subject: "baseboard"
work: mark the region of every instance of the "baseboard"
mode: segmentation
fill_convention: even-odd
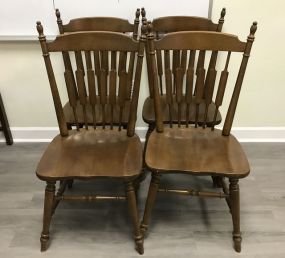
[[[285,127],[234,127],[232,130],[232,134],[235,135],[240,142],[285,142]],[[59,132],[57,127],[11,127],[11,131],[13,136],[14,142],[50,142]],[[145,139],[145,135],[148,127],[137,127],[136,132],[143,142]],[[0,134],[0,143],[5,141],[3,134]]]

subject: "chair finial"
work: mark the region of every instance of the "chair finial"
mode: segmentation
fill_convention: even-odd
[[[249,41],[253,42],[255,38],[255,37],[254,35],[257,29],[257,23],[258,22],[254,21],[250,28],[250,33],[247,39]]]
[[[61,14],[60,13],[59,9],[57,8],[56,7],[55,13],[57,18],[60,19]]]
[[[250,35],[253,36],[254,36],[255,33],[257,29],[257,23],[258,22],[254,21],[250,29]]]
[[[37,26],[37,30],[39,34],[39,36],[44,36],[43,31],[43,27],[40,21],[37,21],[36,25],[37,24],[36,28]]]
[[[142,23],[146,22],[146,12],[144,7],[142,7],[141,10],[142,19]]]
[[[62,24],[61,14],[60,13],[59,9],[56,9],[55,12],[57,19],[57,24],[60,24],[58,25]]]
[[[219,24],[223,24],[224,22],[224,18],[226,14],[226,8],[223,8],[220,14]]]
[[[226,8],[223,8],[220,15],[221,18],[224,18],[226,14]]]
[[[137,8],[136,13],[135,12],[136,19],[139,19],[140,13],[140,8]]]

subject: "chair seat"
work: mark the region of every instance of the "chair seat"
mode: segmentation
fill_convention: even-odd
[[[148,97],[144,102],[142,115],[145,122],[149,124],[154,124],[155,122],[154,101],[152,98]],[[167,104],[166,99],[166,95],[162,95],[161,98],[161,107],[163,116],[163,120],[166,124],[170,122],[168,105]],[[212,124],[215,110],[215,106],[213,102],[209,105],[207,120],[207,125],[211,126]],[[190,121],[191,124],[195,123],[196,110],[196,106],[195,103],[190,104],[190,113],[189,117]],[[204,122],[205,104],[201,103],[199,107],[198,123],[201,124]],[[173,118],[172,116],[173,123],[178,123],[178,105],[174,103],[172,113]],[[186,121],[186,104],[184,100],[181,106],[181,117],[182,123]],[[222,118],[220,112],[218,112],[215,125],[221,123]],[[194,98],[193,96],[193,101],[194,103],[195,96]],[[172,98],[175,99],[175,96]]]
[[[75,125],[75,121],[72,108],[69,103],[68,101],[64,106],[63,109],[65,116],[66,122],[71,125]],[[122,125],[126,125],[128,121],[129,115],[130,105],[130,101],[126,101],[123,110],[122,121]],[[102,105],[98,104],[95,105],[96,119],[96,123],[97,125],[102,124]],[[93,120],[92,109],[89,100],[88,96],[87,99],[87,103],[88,103],[86,107],[87,121],[88,124],[93,124]],[[78,103],[76,109],[76,113],[78,117],[78,123],[82,125],[83,123],[84,125],[84,118],[83,114],[82,105],[81,106],[78,99]],[[105,108],[105,122],[106,124],[110,124],[111,120],[111,105],[106,103]],[[120,108],[118,104],[114,105],[113,116],[114,114],[113,120],[113,124],[119,124],[119,120]],[[100,99],[97,95],[96,99],[96,103],[100,103]],[[118,103],[118,99],[117,102]]]
[[[71,130],[69,136],[65,137],[57,135],[49,145],[43,155],[37,167],[36,173],[39,178],[46,181],[51,180],[71,179],[75,178],[108,177],[125,177],[136,176],[141,172],[142,164],[142,146],[138,136],[128,137],[126,130],[119,131],[116,129],[112,130],[106,129],[87,130],[83,129],[79,131]]]
[[[233,135],[223,136],[221,130],[216,129],[212,132],[210,128],[205,129],[201,128],[188,127],[190,128],[164,128],[163,134],[155,131],[152,132],[149,138],[146,151],[146,164],[151,170],[163,172],[182,172],[194,174],[207,174],[241,178],[247,176],[250,170],[248,161],[242,147]]]

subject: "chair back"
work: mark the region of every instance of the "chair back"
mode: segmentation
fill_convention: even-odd
[[[128,34],[135,40],[139,39],[138,38],[138,33],[139,23],[140,9],[136,9],[134,24],[130,24],[128,20],[114,17],[86,17],[74,19],[70,20],[68,24],[63,24],[63,23],[59,9],[56,9],[55,13],[57,18],[57,22],[60,34],[73,32],[86,31],[110,31]],[[98,71],[104,66],[109,66],[109,57],[106,56],[106,53],[101,52],[97,52],[95,56],[96,68],[96,75],[99,79],[99,75]],[[75,54],[75,61],[77,66],[83,71],[85,76],[86,72],[84,68],[83,59],[81,53],[77,51]],[[72,65],[70,60],[70,56],[66,52],[62,52],[65,69],[72,71]],[[78,100],[78,90],[76,87],[75,77],[72,75],[71,79],[75,92],[77,98]],[[135,58],[133,53],[131,56],[131,62],[133,63]],[[119,59],[123,61],[124,56]]]
[[[212,31],[221,32],[224,22],[224,18],[226,14],[226,10],[224,7],[221,12],[220,17],[218,23],[214,23],[209,19],[203,17],[187,16],[167,16],[163,17],[155,18],[152,22],[153,31],[155,39],[160,39],[166,34],[171,32],[186,31]],[[172,55],[172,59],[174,60],[172,69],[174,72],[176,68],[180,66],[184,67],[186,63],[186,56],[185,51],[173,51]],[[159,50],[157,53],[157,64],[159,77],[160,91],[161,95],[165,94],[165,90],[163,87],[162,79],[163,75],[163,66],[161,53]],[[199,51],[197,69],[204,67],[205,59],[205,51]],[[152,80],[150,72],[150,69],[148,69],[148,75],[149,85],[150,97],[153,98]],[[142,23],[146,24],[147,22],[145,9],[143,7],[141,11],[142,19]],[[213,52],[213,54],[211,57],[211,62],[216,62],[217,58],[217,52]],[[149,61],[148,46],[146,46],[147,55],[146,53],[147,63],[149,68]]]
[[[226,118],[223,127],[223,135],[229,135],[231,130],[232,125],[246,68],[258,23],[254,22],[250,29],[250,33],[246,42],[240,41],[237,36],[222,33],[202,31],[168,33],[161,39],[156,40],[150,23],[148,27],[148,43],[150,58],[150,71],[152,72],[156,122],[156,128],[158,132],[163,132],[163,125],[162,112],[160,102],[159,80],[160,76],[158,70],[158,52],[163,57],[164,81],[167,103],[169,107],[169,116],[171,121],[173,106],[178,105],[178,127],[182,127],[181,120],[186,121],[185,127],[189,127],[190,106],[195,104],[195,127],[198,127],[198,117],[200,105],[204,105],[205,109],[203,127],[207,127],[208,109],[210,104],[214,99],[215,111],[213,117],[209,119],[214,122],[212,124],[212,129],[214,129],[217,114],[222,104],[227,83],[230,59],[232,54],[243,54],[241,64],[237,76],[230,103],[228,107]],[[207,69],[198,66],[200,62],[196,62],[196,54],[198,51],[212,55],[216,55],[220,52],[224,54],[224,66],[221,61],[218,67],[216,64],[216,60],[210,59]],[[170,55],[176,51],[184,54],[183,62],[178,63]],[[223,67],[220,76],[219,82],[216,84],[217,71],[221,65]],[[186,105],[186,114],[181,114],[182,105]]]
[[[42,25],[38,21],[37,29],[49,80],[61,136],[69,135],[59,93],[57,82],[51,61],[51,54],[56,55],[56,53],[63,52],[76,59],[78,55],[83,57],[82,66],[76,63],[76,70],[74,75],[72,70],[65,66],[64,76],[69,103],[72,108],[77,130],[79,130],[78,115],[79,110],[83,113],[85,129],[89,129],[87,113],[92,114],[93,124],[94,129],[97,127],[97,119],[104,130],[107,123],[111,129],[116,126],[120,131],[123,118],[124,108],[128,102],[130,109],[127,126],[127,132],[128,136],[134,135],[137,112],[137,108],[145,40],[145,35],[141,34],[140,41],[136,41],[130,37],[121,33],[113,32],[101,32],[88,31],[67,33],[57,36],[55,40],[51,42],[47,42],[44,34]],[[100,119],[96,113],[96,105],[101,106]],[[100,52],[102,59],[102,65],[98,67],[98,58]],[[118,125],[114,125],[115,117],[119,121]],[[131,62],[130,55],[134,55],[134,62]],[[91,108],[91,112],[87,112],[88,104]],[[77,109],[78,105],[83,108]],[[107,63],[110,58],[110,65]],[[86,71],[86,79],[84,76]]]
[[[133,38],[136,40],[138,36],[139,19],[140,15],[140,9],[138,8],[135,14],[134,24],[131,24],[128,20],[120,18],[114,17],[86,17],[78,18],[70,20],[68,24],[63,24],[60,12],[57,8],[55,13],[57,18],[57,22],[60,34],[69,32],[88,31],[110,31],[124,33],[132,33]]]

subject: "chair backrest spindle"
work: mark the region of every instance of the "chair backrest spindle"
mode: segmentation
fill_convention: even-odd
[[[243,53],[243,57],[237,77],[231,100],[228,109],[227,114],[223,128],[223,135],[229,135],[231,128],[244,76],[254,37],[255,32],[257,28],[257,24],[255,21],[251,27],[247,42],[240,41],[236,36],[217,32],[197,31],[187,32],[189,31],[169,33],[163,38],[158,40],[154,38],[151,25],[148,26],[148,41],[153,84],[154,101],[157,131],[163,132],[163,124],[158,80],[159,76],[156,59],[156,53],[160,52],[164,52],[166,96],[166,101],[169,106],[178,105],[178,127],[182,127],[181,118],[181,106],[185,101],[186,107],[186,127],[189,127],[189,119],[190,107],[192,104],[196,105],[195,122],[195,127],[202,126],[205,128],[209,126],[208,118],[209,108],[215,108],[211,112],[211,116],[209,120],[213,121],[212,130],[214,127],[219,109],[222,104],[227,82],[229,64],[232,53]],[[214,104],[212,101],[214,93],[217,72],[216,63],[216,58],[219,52],[227,52],[225,64],[218,85]],[[196,92],[193,97],[195,55],[198,50],[200,60],[210,51],[212,58],[209,63],[207,72],[208,78],[205,83],[206,72],[204,60],[199,63],[203,65],[197,67],[197,77],[195,85]],[[175,78],[176,87],[175,98],[175,104],[168,91],[171,86],[171,76]],[[170,51],[180,53],[180,62],[174,59],[172,61],[172,67],[176,71],[170,71],[171,61],[169,55]],[[187,71],[185,76],[183,64],[185,58],[183,55],[187,56],[188,51],[190,51]],[[183,90],[184,78],[186,78],[186,87],[185,91]],[[199,116],[203,115],[202,120]]]
[[[73,32],[60,35],[54,41],[47,43],[44,36],[42,26],[38,22],[37,27],[39,34],[39,38],[44,56],[57,116],[61,135],[64,136],[68,135],[68,131],[64,113],[50,59],[50,53],[57,52],[64,52],[68,54],[70,58],[76,59],[76,55],[69,55],[69,53],[80,53],[85,63],[83,65],[86,69],[86,85],[83,71],[78,63],[75,73],[75,76],[78,89],[78,101],[72,87],[71,78],[72,74],[71,70],[66,69],[64,73],[69,101],[73,111],[77,129],[80,130],[81,124],[85,125],[85,130],[90,129],[87,127],[91,124],[88,119],[93,119],[93,126],[95,130],[99,126],[106,130],[106,124],[110,124],[110,129],[116,126],[120,132],[123,126],[128,136],[134,135],[135,129],[137,107],[145,40],[145,35],[140,36],[140,41],[135,41],[132,37],[116,32],[95,31]],[[133,93],[128,97],[129,90],[127,82],[130,69],[135,78]],[[99,78],[98,83],[96,88],[96,60],[97,56],[100,69],[98,72]],[[121,56],[121,68],[117,63],[117,56]],[[131,63],[130,55],[134,55],[134,59]],[[81,114],[84,120],[77,120]],[[124,111],[127,106],[130,110],[126,112]],[[87,112],[91,108],[93,114]],[[85,53],[83,57],[81,53]],[[125,117],[128,113],[129,117]],[[127,119],[126,123],[123,119]]]

